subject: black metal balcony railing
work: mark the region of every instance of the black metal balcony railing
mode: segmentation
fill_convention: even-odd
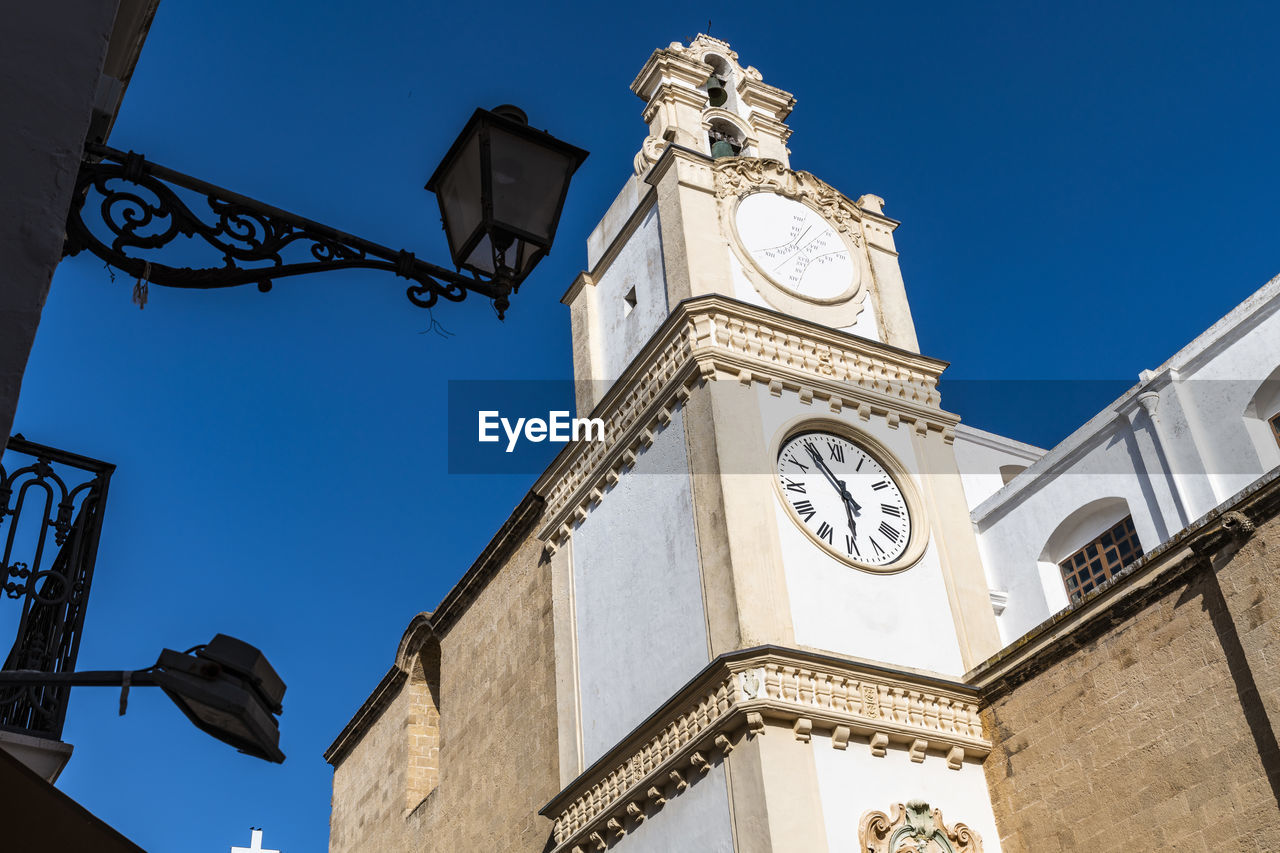
[[[5,597],[21,602],[16,638],[2,668],[61,673],[74,671],[96,558],[109,481],[115,465],[26,441],[20,435],[10,439],[0,462],[0,538],[3,542],[3,561],[0,565],[0,580]],[[70,687],[66,685],[0,687],[0,729],[55,739],[61,738]]]

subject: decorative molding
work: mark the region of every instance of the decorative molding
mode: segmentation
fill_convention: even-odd
[[[862,225],[864,213],[839,191],[807,172],[793,171],[778,160],[747,157],[720,158],[712,162],[713,183],[721,229],[745,277],[768,304],[786,313],[834,327],[846,327],[856,323],[868,300],[868,284],[874,281]],[[835,297],[815,299],[793,291],[774,279],[744,247],[737,226],[738,206],[743,200],[756,193],[772,193],[808,206],[830,223],[843,243],[853,265],[854,272],[846,290]]]
[[[891,806],[890,814],[877,811],[867,812],[861,819],[859,829],[859,849],[868,853],[983,853],[981,837],[963,823],[957,823],[948,829],[939,809],[933,809],[924,801],[916,799],[904,804],[899,803]]]
[[[986,757],[992,747],[982,736],[976,693],[963,685],[809,652],[768,646],[731,653],[716,659],[666,704],[556,796],[540,813],[554,820],[555,851],[589,850],[593,835],[608,836],[614,823],[628,831],[706,774],[746,738],[765,736],[770,726],[787,726],[794,740],[810,745],[818,734],[829,735],[832,748],[846,751],[855,737],[870,745],[874,754],[885,756],[891,742],[909,753],[910,761],[944,761],[953,769],[960,769],[964,756]]]
[[[574,522],[584,519],[594,503],[607,499],[608,488],[630,467],[696,385],[713,381],[756,383],[798,394],[803,392],[824,403],[856,408],[865,421],[873,415],[923,425],[946,439],[953,436],[958,417],[941,410],[937,382],[945,363],[722,296],[708,295],[682,301],[590,414],[605,421],[605,441],[572,443],[552,463],[532,488],[547,501],[538,536],[558,542],[571,535]]]
[[[840,231],[848,233],[855,246],[860,247],[864,244],[860,226],[862,212],[850,200],[837,190],[808,172],[790,170],[777,160],[743,157],[717,159],[712,164],[715,177],[715,194],[718,199],[738,198],[756,191],[768,191],[810,204]]]

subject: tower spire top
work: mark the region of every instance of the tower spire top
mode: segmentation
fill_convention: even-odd
[[[677,144],[711,156],[752,156],[776,160],[789,167],[789,152],[785,144],[791,132],[784,122],[796,102],[792,94],[764,83],[761,73],[754,67],[740,65],[738,55],[727,42],[701,32],[687,45],[677,41],[653,53],[631,85],[632,90],[647,103],[642,115],[651,130],[635,159],[636,174],[645,174],[668,144]]]

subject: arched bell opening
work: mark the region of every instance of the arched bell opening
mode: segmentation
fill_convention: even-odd
[[[708,141],[711,157],[715,159],[738,156],[746,153],[746,137],[742,130],[724,119],[712,119],[708,128]]]
[[[726,59],[715,54],[708,53],[702,60],[712,67],[712,71],[702,87],[708,96],[708,103],[711,108],[720,108],[734,111],[736,107],[735,80],[732,67]]]

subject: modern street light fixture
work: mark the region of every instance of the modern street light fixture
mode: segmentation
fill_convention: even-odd
[[[279,733],[277,716],[281,714],[285,685],[258,648],[220,633],[206,644],[181,653],[165,648],[154,666],[138,671],[89,671],[57,673],[32,670],[0,670],[0,686],[36,688],[57,685],[80,686],[122,686],[121,713],[123,715],[130,686],[160,686],[196,727],[251,756],[281,764],[286,756],[278,749]]]
[[[88,250],[107,263],[138,279],[140,288],[148,283],[179,288],[210,289],[255,284],[262,293],[271,290],[273,279],[338,269],[363,268],[388,270],[413,282],[406,291],[410,302],[429,309],[441,299],[458,302],[471,291],[490,299],[502,320],[512,294],[551,248],[570,180],[589,153],[528,126],[524,112],[508,104],[491,111],[477,109],[426,186],[437,195],[455,270],[418,260],[411,251],[394,250],[150,162],[141,155],[97,145],[87,145],[69,215],[64,256]],[[198,239],[222,253],[222,265],[197,268],[171,266],[138,254],[162,249],[181,237]],[[203,197],[210,211],[201,216],[191,209],[175,187]],[[85,217],[94,213],[112,237],[99,238]],[[91,191],[102,197],[98,206],[87,204]]]

